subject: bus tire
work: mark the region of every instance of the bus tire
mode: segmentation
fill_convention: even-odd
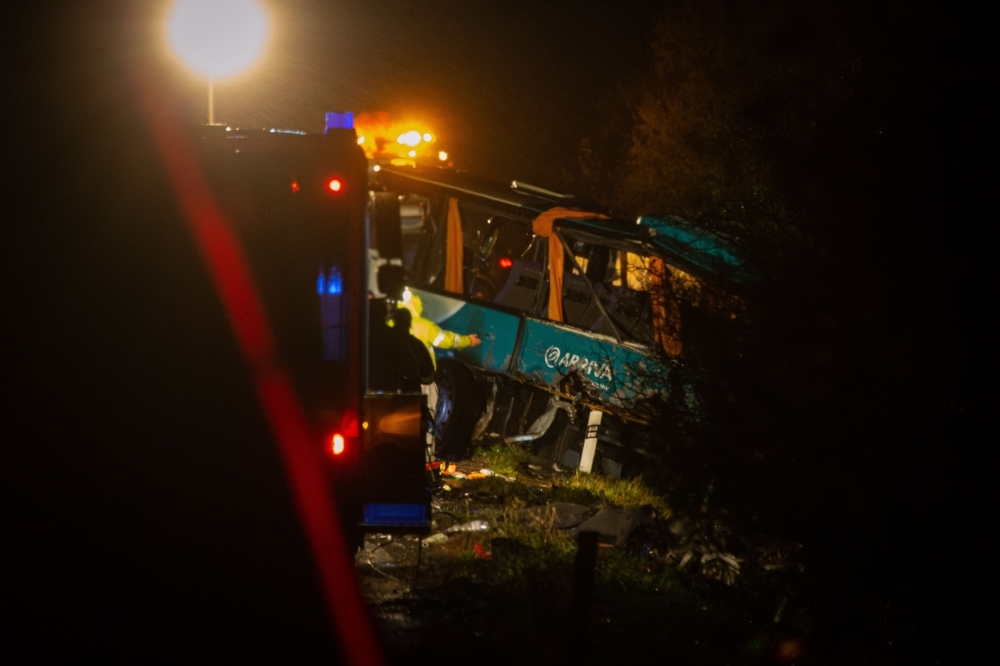
[[[462,363],[448,359],[440,359],[438,363],[436,374],[438,394],[435,422],[437,427],[437,454],[439,458],[452,459],[459,459],[467,455],[471,450],[471,439],[474,427],[485,407],[485,399],[471,371]]]

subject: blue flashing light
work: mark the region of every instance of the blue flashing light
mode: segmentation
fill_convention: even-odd
[[[331,129],[354,129],[354,119],[353,112],[348,111],[346,112],[326,112],[326,120],[325,133]]]
[[[426,504],[364,504],[364,523],[372,525],[423,525],[428,523],[427,508]]]
[[[343,286],[341,273],[338,267],[331,268],[327,285],[327,294],[330,295],[341,294]]]
[[[343,287],[342,275],[339,267],[334,267],[330,268],[328,276],[321,271],[318,277],[317,284],[317,293],[320,295],[338,295],[342,293]]]

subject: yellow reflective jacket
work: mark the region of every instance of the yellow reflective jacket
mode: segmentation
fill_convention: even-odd
[[[421,316],[422,310],[422,302],[419,296],[411,293],[408,298],[398,304],[398,307],[405,308],[411,312],[412,318],[410,333],[424,343],[430,354],[436,368],[436,357],[434,353],[434,348],[451,349],[463,349],[469,347],[472,342],[470,336],[458,334],[454,332],[445,330],[432,321]]]

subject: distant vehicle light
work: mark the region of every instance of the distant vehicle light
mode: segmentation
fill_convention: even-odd
[[[397,138],[397,142],[402,145],[413,147],[417,146],[421,142],[422,138],[421,134],[415,130],[411,130],[402,134]]]
[[[328,181],[327,186],[329,190],[335,193],[341,192],[343,188],[343,184],[341,180],[337,178],[333,178]]]
[[[508,257],[501,257],[498,261],[498,266],[503,269],[510,269],[513,265],[513,261]]]
[[[423,141],[427,142],[431,142],[433,140],[433,136],[429,133],[424,133],[422,139],[423,137]]]
[[[327,112],[325,118],[325,127],[324,134],[331,129],[354,129],[354,116],[353,112],[348,111],[344,112]]]
[[[343,453],[345,449],[345,440],[343,435],[338,433],[334,434],[331,440],[331,451],[333,455],[339,455]]]
[[[381,166],[380,165],[376,165],[373,167],[373,171],[378,172],[381,170]]]
[[[292,192],[296,192],[296,193],[300,191],[300,187],[297,181],[292,181],[291,184],[291,188]]]
[[[447,161],[448,157],[448,153],[444,151],[440,151],[438,154],[438,157],[440,161]]]
[[[412,294],[408,288],[405,288],[402,295],[402,302],[404,303],[408,302],[411,298]]]

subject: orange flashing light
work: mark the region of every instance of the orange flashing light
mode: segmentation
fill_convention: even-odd
[[[343,184],[341,180],[337,178],[333,178],[328,181],[327,186],[329,190],[335,193],[341,192],[343,188]]]

